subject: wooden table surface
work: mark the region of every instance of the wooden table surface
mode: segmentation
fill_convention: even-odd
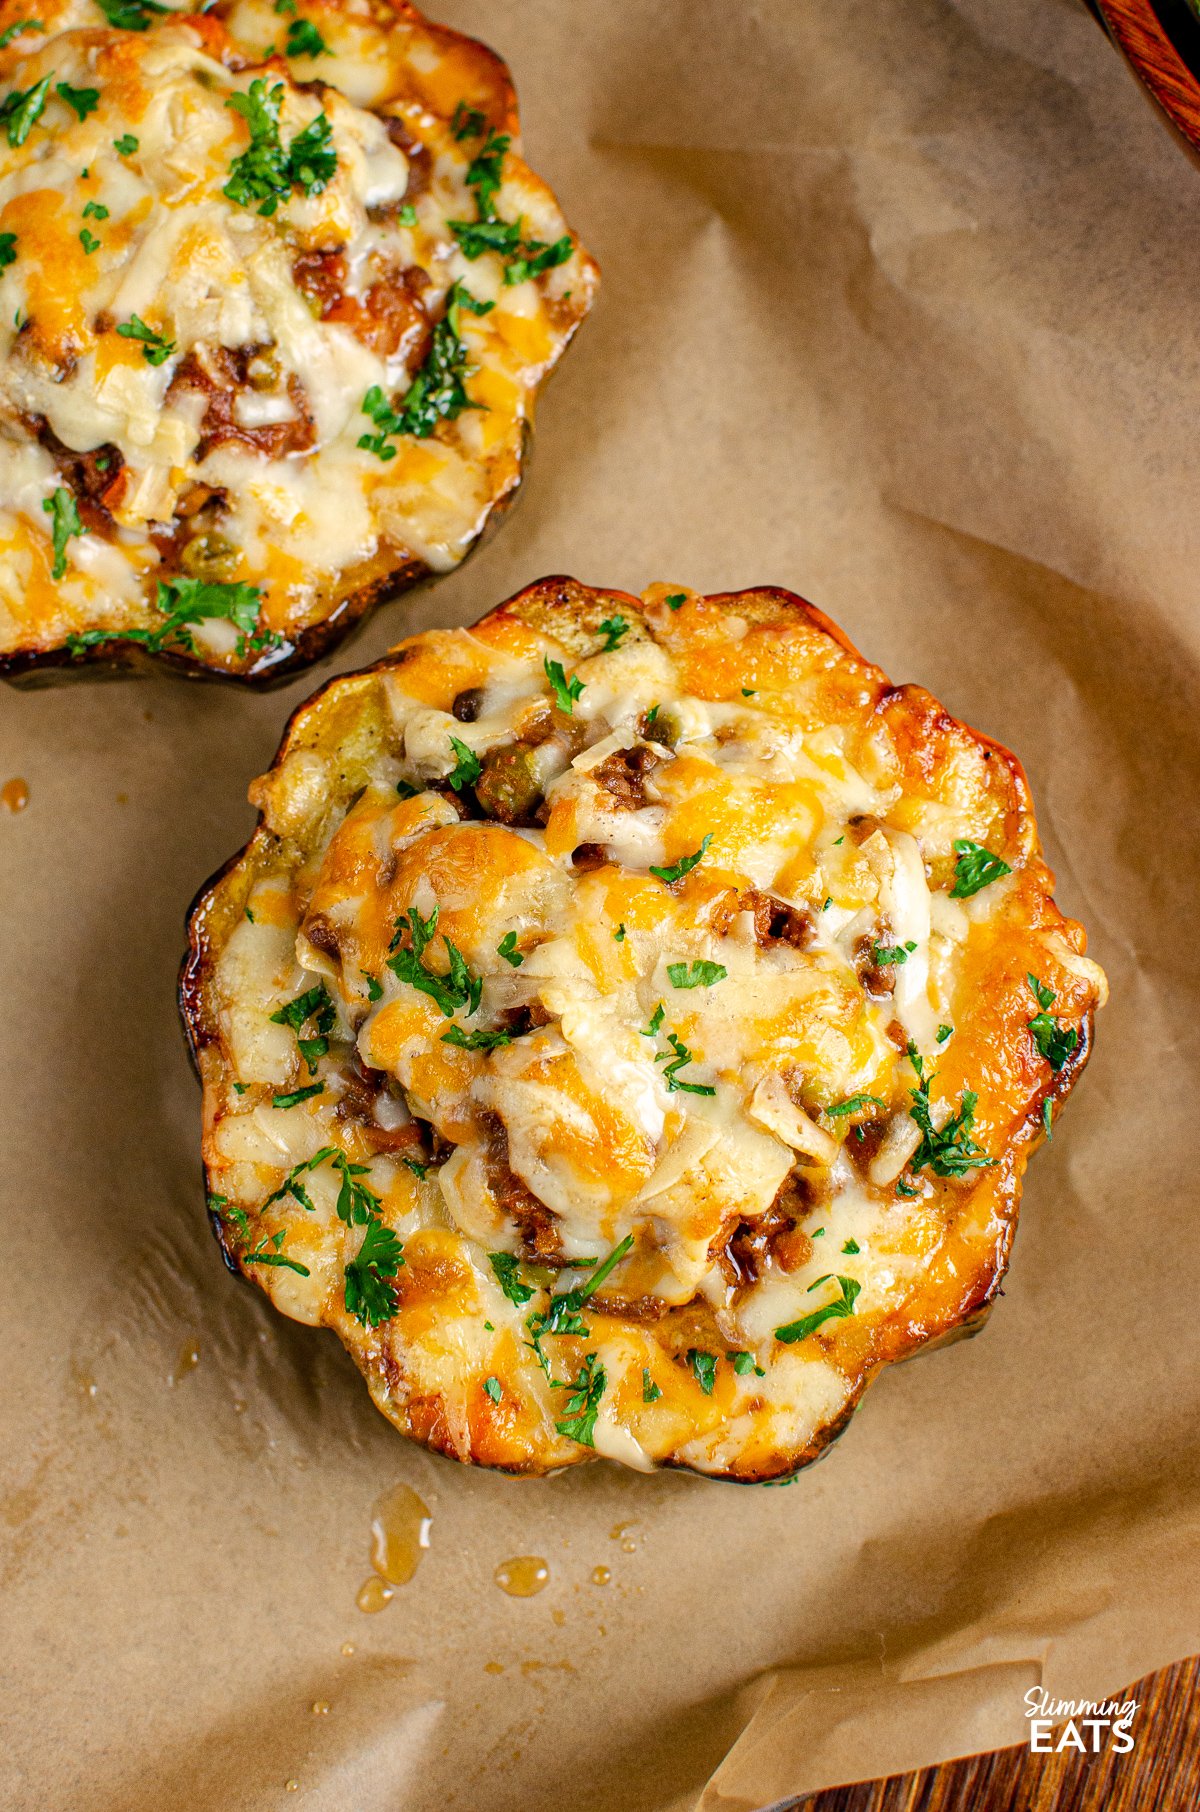
[[[1127,1754],[1082,1757],[1075,1753],[1034,1755],[1025,1747],[1015,1747],[900,1776],[827,1791],[793,1802],[786,1812],[1196,1812],[1200,1805],[1200,1656],[1145,1677],[1118,1696],[1140,1701],[1132,1727],[1135,1748]]]

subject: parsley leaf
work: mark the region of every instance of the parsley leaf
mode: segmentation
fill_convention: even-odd
[[[101,243],[100,239],[91,233],[87,228],[82,228],[79,234],[79,239],[87,256],[99,249]]]
[[[509,135],[497,133],[493,127],[488,132],[484,145],[476,154],[468,167],[465,178],[466,185],[475,190],[480,218],[486,220],[493,218],[492,202],[502,183],[503,162],[511,142]]]
[[[517,934],[514,929],[506,933],[497,947],[497,954],[514,968],[520,967],[524,961],[524,955],[517,950]]]
[[[642,1398],[644,1404],[650,1404],[660,1399],[663,1393],[660,1388],[654,1381],[650,1372],[649,1368],[643,1367]]]
[[[52,540],[54,556],[52,578],[59,581],[68,569],[65,550],[68,540],[84,532],[73,493],[64,487],[58,487],[51,497],[43,500],[42,509],[53,517]]]
[[[17,36],[26,31],[35,31],[44,33],[46,29],[45,24],[40,20],[33,17],[16,21],[0,32],[0,49],[6,48],[9,43]]]
[[[152,366],[161,366],[176,350],[175,343],[167,340],[163,334],[151,329],[137,314],[132,314],[129,322],[118,324],[116,330],[119,336],[142,342],[145,361]]]
[[[717,1359],[716,1355],[696,1348],[690,1348],[687,1354],[687,1359],[701,1391],[706,1395],[712,1395],[715,1383]]]
[[[330,54],[327,44],[315,24],[309,20],[295,19],[288,27],[285,49],[285,54],[290,57],[306,56],[311,57]]]
[[[148,29],[152,15],[166,15],[170,9],[156,0],[95,0],[112,27],[123,30],[144,31]]]
[[[943,1045],[953,1035],[953,1027],[947,1024],[940,1024],[937,1030],[936,1040],[939,1045]]]
[[[565,714],[572,715],[574,702],[579,698],[584,688],[584,683],[574,674],[568,682],[565,676],[562,662],[545,657],[543,665],[545,673],[553,691],[557,707]]]
[[[983,846],[968,839],[954,839],[953,846],[956,856],[956,879],[950,893],[950,898],[969,898],[986,886],[1012,872],[1010,866]]]
[[[8,142],[14,149],[24,144],[33,126],[43,113],[52,77],[52,72],[28,90],[11,92],[0,105],[0,122],[6,123]]]
[[[371,1002],[375,1002],[382,998],[383,990],[379,981],[374,975],[362,970],[363,979],[366,983],[368,994],[368,998]]]
[[[476,1029],[468,1033],[456,1025],[442,1035],[441,1041],[469,1051],[490,1051],[511,1044],[512,1036],[504,1031]]]
[[[601,622],[597,631],[604,639],[603,652],[613,651],[620,643],[629,630],[631,625],[618,613],[617,615]]]
[[[398,1296],[391,1281],[405,1262],[397,1235],[376,1218],[368,1222],[362,1244],[356,1257],[345,1265],[345,1309],[365,1326],[373,1327],[389,1320],[395,1315],[398,1305]]]
[[[285,1267],[305,1277],[311,1274],[309,1268],[283,1254],[281,1250],[286,1237],[286,1229],[282,1229],[272,1236],[265,1236],[254,1249],[241,1255],[242,1264],[258,1264],[277,1267]]]
[[[17,234],[10,232],[0,233],[0,271],[16,261],[17,255],[16,247],[17,243]]]
[[[841,1249],[842,1253],[848,1255],[858,1255],[861,1249],[856,1240],[851,1238],[846,1240]]]
[[[775,1339],[785,1344],[793,1344],[805,1339],[828,1320],[849,1317],[854,1311],[854,1303],[861,1289],[860,1283],[854,1279],[838,1275],[835,1280],[839,1286],[840,1294],[835,1300],[783,1327],[775,1329]],[[833,1274],[826,1274],[808,1287],[810,1291],[829,1281]]]
[[[109,219],[109,211],[107,207],[94,200],[89,200],[85,205],[82,211],[82,218],[94,218],[101,221]]]
[[[958,1111],[938,1130],[932,1124],[929,1089],[934,1077],[925,1078],[923,1060],[911,1040],[906,1052],[917,1074],[918,1086],[910,1091],[912,1102],[909,1114],[923,1134],[910,1162],[914,1173],[927,1165],[936,1175],[947,1178],[963,1178],[971,1169],[990,1167],[994,1162],[970,1136],[978,1094],[970,1090],[963,1091]]]
[[[280,199],[288,196],[295,185],[307,196],[322,193],[337,169],[337,155],[331,144],[332,134],[327,116],[322,112],[285,149],[280,138],[279,119],[284,90],[282,82],[269,89],[264,78],[253,79],[248,92],[232,94],[225,104],[245,120],[250,136],[249,147],[233,159],[223,194],[237,205],[248,207],[256,203],[259,216],[271,216],[276,212]]]
[[[830,1105],[822,1110],[827,1117],[836,1118],[856,1112],[869,1103],[886,1110],[887,1103],[876,1095],[862,1092]]]
[[[726,1354],[732,1363],[735,1374],[742,1376],[755,1375],[761,1377],[765,1376],[765,1369],[756,1363],[753,1353],[741,1350]]]
[[[597,1353],[593,1352],[588,1355],[576,1377],[569,1386],[558,1386],[572,1391],[566,1402],[566,1416],[555,1424],[558,1432],[582,1444],[595,1447],[595,1427],[601,1401],[607,1384],[607,1375]]]
[[[456,107],[451,123],[451,130],[456,141],[461,142],[466,139],[483,135],[486,125],[485,117],[480,111],[468,108],[464,101],[460,101]]]
[[[668,866],[651,866],[649,872],[669,886],[675,883],[697,866],[704,856],[712,840],[712,833],[708,833],[704,837],[698,850],[687,856],[680,858],[675,864]]]
[[[669,609],[673,612],[678,611],[686,601],[686,593],[674,593],[666,596],[664,601]]]
[[[315,1073],[317,1059],[328,1052],[328,1036],[336,1022],[336,1009],[324,983],[318,983],[269,1016],[271,1022],[288,1026],[297,1034],[300,1052],[310,1073]],[[315,1035],[305,1038],[298,1036],[309,1018],[315,1018]]]
[[[456,793],[461,792],[463,788],[474,784],[482,772],[481,763],[471,749],[457,737],[451,735],[450,740],[452,749],[456,757],[456,765],[447,777],[448,783]]]
[[[667,973],[672,985],[678,989],[691,989],[701,986],[712,986],[726,978],[728,972],[724,965],[710,961],[698,960],[688,964],[681,962],[668,964]]]
[[[483,1388],[485,1392],[493,1402],[498,1404],[502,1397],[502,1386],[498,1378],[490,1376],[484,1380]]]
[[[1063,1027],[1057,1017],[1048,1011],[1056,998],[1056,994],[1031,973],[1027,973],[1027,981],[1040,1010],[1027,1023],[1039,1053],[1055,1073],[1062,1069],[1078,1044],[1079,1034],[1077,1027]]]
[[[627,933],[625,924],[622,921],[614,934],[614,941],[620,943],[626,941]]]
[[[633,1235],[627,1235],[598,1267],[580,1285],[550,1297],[546,1312],[530,1315],[525,1324],[532,1337],[529,1344],[549,1377],[548,1364],[540,1343],[548,1335],[570,1335],[587,1338],[590,1330],[579,1312],[587,1300],[595,1292],[633,1247]]]
[[[517,1259],[513,1255],[503,1252],[488,1253],[489,1262],[505,1296],[509,1301],[519,1306],[529,1301],[535,1293],[533,1287],[521,1281]]]
[[[445,313],[434,329],[429,354],[405,394],[398,411],[393,409],[381,387],[372,385],[363,399],[362,410],[376,425],[377,434],[361,436],[357,444],[385,461],[394,458],[397,450],[390,442],[391,435],[406,434],[418,439],[430,438],[440,420],[453,420],[466,409],[482,407],[470,400],[463,385],[474,369],[469,363],[467,350],[460,333],[462,307],[476,314],[487,314],[494,304],[478,302],[456,282],[448,293]]]
[[[465,1007],[469,1016],[478,1010],[482,992],[482,978],[472,975],[461,953],[451,941],[443,936],[449,962],[449,972],[443,976],[427,969],[421,961],[437,920],[437,908],[424,923],[417,908],[410,908],[409,912],[411,947],[397,949],[386,965],[404,982],[433,999],[447,1018],[452,1017],[459,1008]],[[394,946],[405,929],[403,915],[398,920]]]
[[[663,1073],[668,1092],[686,1092],[701,1096],[715,1096],[717,1090],[712,1086],[678,1081],[677,1071],[691,1064],[693,1060],[692,1053],[672,1031],[668,1036],[668,1041],[676,1054],[665,1066]],[[656,1062],[665,1060],[666,1054],[662,1053],[656,1058]]]
[[[127,133],[112,141],[119,155],[124,156],[129,156],[135,153],[139,148],[139,141],[137,137]]]
[[[58,82],[56,86],[56,92],[77,115],[80,121],[85,120],[89,114],[99,106],[100,91],[93,88],[75,88],[65,82]]]
[[[659,1002],[646,1028],[642,1028],[640,1036],[653,1037],[657,1035],[665,1017],[665,1009],[662,1002]]]
[[[885,946],[876,941],[872,945],[872,961],[878,967],[904,964],[912,952],[916,950],[917,944],[911,940],[902,946]]]
[[[284,1094],[275,1094],[272,1099],[272,1105],[277,1108],[288,1109],[323,1092],[324,1082],[318,1082],[301,1089]]]

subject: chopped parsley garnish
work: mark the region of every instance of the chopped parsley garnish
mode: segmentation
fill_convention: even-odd
[[[517,934],[515,930],[509,930],[496,948],[498,956],[515,968],[520,967],[524,961],[524,955],[517,950]]]
[[[498,1378],[490,1376],[484,1380],[483,1389],[493,1402],[498,1404],[502,1397],[502,1386]]]
[[[94,200],[89,200],[85,205],[82,211],[82,218],[94,218],[100,222],[109,218],[109,211],[107,207]]]
[[[314,1213],[315,1207],[304,1185],[300,1179],[334,1155],[336,1147],[328,1146],[323,1148],[312,1157],[295,1165],[288,1173],[281,1184],[263,1202],[263,1210],[287,1196],[291,1196],[305,1212]]]
[[[743,687],[741,690],[741,695],[746,698],[756,696],[756,689]]]
[[[287,1229],[281,1229],[272,1236],[265,1236],[253,1250],[241,1254],[242,1264],[257,1264],[278,1267],[285,1267],[304,1277],[311,1275],[309,1268],[283,1254],[281,1250],[286,1238]]]
[[[437,906],[425,921],[415,906],[397,920],[392,945],[395,954],[389,957],[387,966],[404,982],[433,999],[447,1018],[452,1017],[458,1009],[465,1007],[469,1016],[478,1010],[482,992],[482,980],[471,973],[460,951],[449,939],[443,936],[449,967],[447,975],[436,974],[425,967],[422,958],[436,927],[438,912]],[[399,940],[407,930],[410,936],[410,947],[398,948]]]
[[[131,156],[139,150],[139,141],[137,137],[127,133],[112,141],[115,149],[122,156]]]
[[[936,1038],[937,1045],[943,1045],[953,1034],[953,1027],[947,1024],[943,1024],[938,1027]]]
[[[345,1266],[345,1304],[347,1311],[366,1327],[374,1327],[392,1318],[398,1306],[398,1297],[391,1281],[404,1263],[401,1244],[396,1234],[377,1219],[371,1219],[367,1225],[362,1244],[356,1257]]]
[[[129,322],[118,324],[116,330],[119,336],[141,342],[146,362],[152,366],[161,366],[176,350],[175,343],[167,340],[163,334],[150,328],[137,314],[132,314]]]
[[[152,15],[166,15],[170,9],[156,0],[95,0],[112,27],[122,30],[144,31],[148,29]]]
[[[567,1415],[555,1424],[559,1433],[582,1444],[595,1447],[595,1428],[600,1405],[607,1383],[607,1375],[597,1353],[593,1352],[588,1355],[572,1384],[556,1386],[572,1391],[565,1404]]]
[[[420,1181],[424,1181],[431,1166],[425,1162],[406,1156],[400,1161]]]
[[[664,600],[668,608],[674,612],[681,608],[686,601],[686,593],[674,593],[666,596]]]
[[[1038,1013],[1027,1022],[1039,1053],[1056,1073],[1062,1069],[1078,1044],[1079,1034],[1077,1028],[1062,1026],[1059,1020],[1049,1010],[1056,998],[1056,993],[1027,971],[1027,981],[1039,1008]]]
[[[468,108],[465,102],[459,101],[451,122],[451,130],[456,141],[461,142],[467,138],[483,136],[486,126],[486,121],[482,112]]]
[[[517,1259],[511,1254],[503,1252],[488,1253],[489,1262],[505,1296],[509,1301],[519,1306],[529,1301],[535,1293],[534,1287],[521,1281]]]
[[[15,148],[24,144],[33,126],[44,111],[52,77],[52,73],[26,91],[12,91],[0,105],[0,122],[5,122],[9,145]]]
[[[397,219],[401,225],[412,229],[418,225],[418,216],[414,205],[410,203],[405,203],[400,206]]]
[[[668,1036],[668,1041],[675,1053],[674,1057],[666,1064],[663,1073],[668,1092],[686,1092],[700,1096],[716,1096],[715,1086],[683,1082],[678,1079],[678,1071],[690,1065],[693,1060],[692,1054],[673,1031]],[[660,1053],[655,1062],[665,1062],[666,1053]]]
[[[1012,872],[1008,864],[981,845],[968,839],[954,839],[953,846],[956,857],[956,879],[950,893],[950,898],[969,898],[986,886]]]
[[[369,1173],[369,1166],[351,1162],[344,1152],[333,1146],[326,1146],[308,1159],[296,1165],[263,1204],[264,1208],[289,1195],[307,1212],[314,1213],[314,1205],[304,1186],[299,1179],[329,1160],[342,1179],[335,1208],[340,1220],[349,1227],[366,1225],[380,1214],[381,1202],[377,1194],[358,1179]]]
[[[909,955],[917,949],[917,944],[913,941],[906,942],[903,946],[885,946],[876,941],[872,944],[872,961],[878,967],[905,964]]]
[[[463,385],[473,370],[460,331],[462,308],[478,315],[487,314],[495,304],[477,302],[458,282],[448,292],[445,313],[434,329],[429,354],[408,389],[397,411],[379,386],[371,386],[364,398],[361,410],[375,423],[377,434],[361,436],[357,444],[385,461],[395,457],[396,450],[389,438],[402,433],[420,439],[431,437],[440,420],[453,420],[466,409],[482,407],[470,400]]]
[[[580,1312],[587,1299],[595,1292],[633,1247],[633,1235],[626,1235],[598,1267],[581,1283],[562,1293],[550,1296],[547,1311],[533,1314],[525,1321],[532,1338],[529,1344],[549,1377],[548,1364],[540,1342],[549,1335],[569,1335],[585,1338],[590,1334]],[[496,1255],[489,1255],[495,1268]],[[501,1277],[507,1295],[508,1290]]]
[[[310,1073],[315,1073],[318,1058],[328,1052],[328,1036],[336,1021],[336,1009],[324,983],[318,983],[269,1016],[272,1023],[288,1026],[296,1033],[300,1052]],[[299,1036],[309,1018],[315,1019],[314,1035],[307,1038]]]
[[[726,978],[728,972],[723,964],[699,959],[689,964],[682,962],[668,964],[667,971],[672,986],[678,989],[693,989],[700,986],[709,987]]]
[[[503,162],[511,143],[510,137],[490,128],[482,149],[478,151],[468,167],[465,179],[467,186],[475,190],[481,220],[494,218],[492,204],[502,182]]]
[[[706,833],[698,850],[679,859],[675,864],[668,866],[651,866],[649,872],[661,880],[667,885],[672,885],[694,869],[704,857],[712,840],[712,833]]]
[[[765,1369],[757,1364],[753,1354],[748,1351],[740,1350],[726,1354],[732,1363],[734,1371],[739,1376],[755,1375],[760,1377],[765,1376]]]
[[[86,255],[92,254],[100,247],[101,241],[86,228],[82,228],[79,234],[79,238]]]
[[[845,1318],[853,1314],[855,1301],[861,1289],[861,1284],[855,1279],[840,1275],[825,1274],[808,1287],[810,1292],[831,1279],[837,1282],[840,1293],[837,1298],[818,1309],[775,1331],[775,1339],[785,1344],[793,1344],[803,1340],[829,1320]]]
[[[886,1110],[887,1103],[876,1095],[862,1092],[830,1105],[822,1110],[827,1117],[836,1118],[845,1116],[858,1111],[869,1103]]]
[[[861,1249],[856,1240],[850,1237],[843,1245],[841,1249],[842,1253],[846,1255],[858,1255]]]
[[[84,532],[73,493],[64,487],[58,487],[51,497],[43,500],[42,509],[53,517],[52,540],[54,556],[52,578],[59,581],[67,571],[66,547],[68,540]]]
[[[620,923],[614,935],[614,941],[620,943],[626,941],[627,933],[624,923]]]
[[[653,1037],[657,1035],[665,1017],[665,1009],[663,1003],[659,1002],[647,1026],[641,1030],[641,1035],[645,1037]]]
[[[0,233],[0,271],[16,261],[17,255],[16,249],[17,237],[13,232]]]
[[[290,57],[306,56],[311,57],[330,54],[328,47],[318,28],[309,20],[296,19],[288,26],[285,48],[285,54]]]
[[[650,1372],[649,1368],[643,1367],[642,1398],[644,1404],[650,1404],[660,1399],[663,1393],[659,1386],[655,1383]]]
[[[456,758],[456,765],[447,777],[448,783],[455,792],[461,792],[464,787],[471,786],[479,778],[482,771],[481,764],[472,750],[456,736],[450,736],[450,743]]]
[[[896,1193],[907,1198],[914,1198],[920,1195],[921,1191],[916,1187],[911,1186],[902,1178],[896,1182]]]
[[[717,1355],[692,1347],[687,1354],[687,1359],[697,1383],[704,1395],[712,1395],[715,1383],[717,1359]]]
[[[85,120],[89,114],[98,107],[100,99],[100,91],[93,88],[76,88],[65,82],[58,82],[55,91],[76,114],[80,121]]]
[[[931,1116],[929,1090],[934,1077],[925,1078],[923,1060],[911,1040],[906,1050],[918,1078],[918,1086],[911,1090],[912,1106],[909,1111],[922,1136],[910,1162],[914,1173],[927,1166],[937,1175],[946,1178],[963,1178],[971,1169],[989,1167],[995,1162],[970,1136],[978,1094],[971,1090],[964,1090],[957,1112],[939,1129],[934,1127]]]
[[[46,28],[44,22],[35,18],[28,18],[16,21],[0,32],[0,49],[5,48],[18,35],[27,31],[36,31],[44,34]]]
[[[383,989],[378,979],[368,972],[362,971],[363,979],[366,983],[369,1001],[376,1002],[382,997]]]
[[[247,150],[234,157],[223,193],[238,206],[256,205],[259,216],[272,216],[281,201],[297,186],[308,197],[322,192],[337,170],[337,157],[327,116],[323,112],[285,148],[280,138],[279,118],[284,89],[282,82],[269,89],[265,78],[253,79],[248,92],[231,95],[225,104],[245,119],[251,139]]]
[[[621,641],[630,629],[630,624],[619,614],[618,614],[601,622],[597,631],[604,639],[603,652],[609,652],[618,647]]]
[[[469,1051],[490,1051],[511,1044],[512,1040],[511,1034],[498,1030],[489,1031],[477,1029],[467,1033],[460,1027],[455,1025],[442,1035],[441,1041]]]
[[[584,688],[584,683],[574,674],[568,682],[561,662],[546,657],[543,664],[545,673],[553,691],[557,707],[565,714],[573,714],[574,703],[580,696]]]
[[[99,629],[68,638],[68,647],[73,654],[86,647],[112,641],[135,642],[156,653],[173,643],[193,654],[197,651],[187,625],[215,619],[230,619],[239,631],[237,650],[240,657],[247,647],[254,650],[274,646],[280,638],[273,631],[257,628],[261,595],[258,587],[239,583],[208,582],[182,577],[157,583],[156,607],[165,614],[165,621],[154,630],[132,629],[113,634]]]
[[[288,1109],[323,1092],[324,1086],[323,1082],[318,1082],[301,1089],[284,1094],[277,1094],[273,1096],[272,1105],[277,1108]]]
[[[297,12],[296,0],[274,0],[274,12],[279,16],[296,16]]]

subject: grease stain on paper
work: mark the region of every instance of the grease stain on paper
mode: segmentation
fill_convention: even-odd
[[[0,791],[0,801],[8,812],[15,815],[25,810],[28,805],[30,797],[30,790],[27,782],[22,777],[14,777],[5,782]]]
[[[401,1482],[378,1499],[373,1509],[371,1529],[371,1563],[377,1575],[391,1587],[407,1584],[413,1577],[429,1544],[431,1513],[417,1492]]]

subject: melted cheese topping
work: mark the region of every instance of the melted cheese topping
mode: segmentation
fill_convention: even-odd
[[[339,633],[381,589],[455,566],[517,481],[537,389],[590,306],[596,267],[570,236],[552,195],[516,155],[510,90],[492,54],[405,11],[325,1],[284,17],[253,0],[194,16],[149,15],[148,30],[108,30],[92,0],[38,10],[46,32],[21,32],[0,55],[10,100],[49,84],[25,136],[12,116],[0,144],[0,322],[0,661],[15,665],[54,649],[112,648],[162,628],[159,582],[183,579],[259,588],[254,635],[228,616],[206,615],[166,642],[167,651],[228,672],[262,672],[316,651],[321,627],[336,616]],[[327,133],[337,166],[326,177],[296,179],[265,213],[258,192],[240,204],[225,191],[252,142],[243,99],[252,91],[271,100],[284,153],[306,132]],[[395,416],[437,352],[436,333],[450,321],[461,345],[462,396],[425,434],[395,431],[372,450],[358,444],[381,426],[363,408],[371,393]],[[490,211],[561,261],[532,274],[502,253],[461,245],[450,223],[475,221],[481,189],[467,177],[501,132]],[[323,53],[285,56],[289,25],[315,31]],[[55,494],[78,515],[65,542],[54,544]],[[9,0],[2,23],[26,16]]]
[[[1056,911],[1020,767],[915,689],[895,690],[797,599],[771,592],[711,600],[656,585],[640,600],[565,582],[536,586],[468,631],[433,631],[404,642],[378,670],[336,682],[297,717],[275,768],[252,788],[264,827],[197,911],[189,998],[206,1088],[206,1159],[228,1246],[289,1315],[334,1326],[364,1366],[379,1404],[402,1428],[462,1459],[538,1471],[600,1452],[634,1466],[668,1463],[754,1480],[811,1460],[841,1424],[877,1366],[953,1329],[985,1307],[1003,1275],[1025,1157],[1087,1054],[1091,1014],[1106,990],[1079,928]],[[333,1151],[354,1163],[404,1250],[390,1311],[374,1329],[355,1316],[347,1272],[367,1235],[347,1217]],[[328,1004],[322,1049],[278,1016],[313,987]],[[309,1275],[246,1257],[273,1238]],[[966,889],[984,850],[996,877]],[[310,1202],[286,1191],[300,1164]]]

